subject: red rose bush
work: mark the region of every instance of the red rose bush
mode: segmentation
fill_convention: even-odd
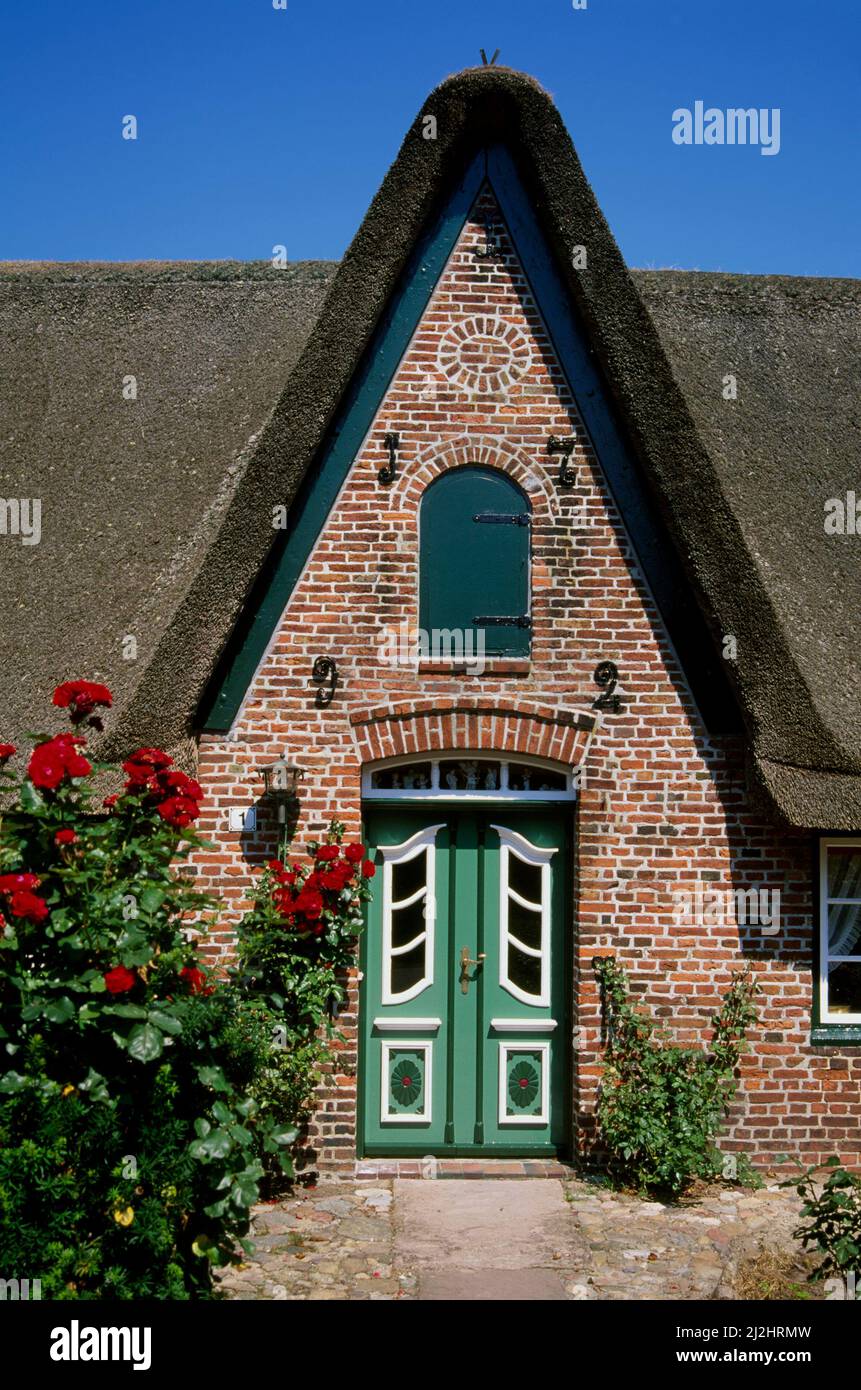
[[[248,1004],[229,981],[217,981],[198,955],[188,923],[217,905],[195,889],[184,863],[195,844],[203,789],[159,748],[138,748],[123,764],[123,788],[104,799],[91,790],[96,776],[117,776],[93,757],[83,730],[101,730],[99,711],[112,707],[111,691],[97,682],[73,680],[56,687],[52,705],[68,713],[72,729],[37,737],[19,781],[9,769],[15,746],[0,742],[0,1270],[5,1276],[42,1278],[43,1297],[207,1297],[213,1267],[235,1258],[237,1242],[243,1242],[264,1171],[262,1158],[291,1172],[287,1149],[296,1132],[262,1110],[253,1097],[256,1079],[268,1064],[270,1045],[255,1002]]]
[[[263,871],[254,896],[254,906],[238,926],[236,979],[244,995],[256,998],[259,1007],[276,1025],[280,1042],[256,1095],[263,1109],[273,1106],[301,1124],[307,1113],[322,1066],[331,1064],[330,1049],[341,1042],[334,1023],[338,1008],[345,1000],[348,971],[355,963],[355,948],[375,867],[359,842],[343,845],[344,827],[333,819],[324,842],[309,842],[305,859],[271,860]]]

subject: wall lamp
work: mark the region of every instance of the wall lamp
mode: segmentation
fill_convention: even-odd
[[[283,825],[287,819],[287,812],[289,805],[298,803],[298,787],[305,774],[304,769],[282,758],[263,768],[262,773],[264,781],[264,796],[277,806],[279,823]]]

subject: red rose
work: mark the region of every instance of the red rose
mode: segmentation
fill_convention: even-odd
[[[84,680],[75,680],[62,683],[56,688],[53,695],[54,706],[70,709],[72,721],[76,724],[91,716],[94,709],[98,706],[110,707],[112,703],[112,696],[110,691],[105,685]],[[99,731],[102,727],[101,719],[91,717],[88,722]]]
[[[134,753],[121,765],[128,776],[127,788],[138,788],[150,782],[160,770],[166,769],[172,765],[173,759],[160,749],[144,747],[139,749]]]
[[[335,845],[324,845],[319,847],[316,853],[316,860],[319,862],[329,862],[337,859],[339,855],[339,848]]]
[[[197,967],[191,967],[185,966],[180,972],[180,978],[186,981],[192,995],[209,995],[213,993],[213,986],[206,987],[206,977],[203,971]]]
[[[121,964],[103,975],[106,988],[113,996],[124,993],[132,989],[136,982],[136,975]]]
[[[284,868],[285,867],[280,860],[272,859],[266,865],[267,869],[276,874],[280,875]]]
[[[203,796],[203,791],[199,783],[189,777],[181,771],[176,769],[168,771],[161,771],[156,774],[156,778],[159,788],[177,795],[193,800],[201,800]]]
[[[59,749],[42,743],[33,751],[28,767],[28,774],[33,784],[37,787],[54,790],[67,777],[65,763]]]
[[[277,909],[283,913],[293,912],[294,907],[294,898],[291,889],[286,887],[282,887],[273,892],[273,903]]]
[[[53,695],[53,704],[59,708],[76,707],[81,710],[87,707],[90,710],[98,705],[109,707],[112,703],[112,694],[105,685],[84,680],[74,680],[63,683],[56,688]]]
[[[55,844],[60,846],[75,843],[78,837],[74,831],[70,829],[61,829],[55,833],[54,838]]]
[[[197,802],[181,796],[168,797],[156,807],[158,814],[170,825],[175,828],[184,828],[193,822],[200,813],[200,808]]]
[[[126,790],[133,793],[148,793],[151,799],[157,801],[155,808],[166,822],[176,828],[185,828],[200,815],[199,801],[203,798],[203,791],[199,783],[178,769],[172,767],[172,758],[158,749],[142,747],[122,765],[127,774]]]
[[[328,872],[320,875],[321,886],[327,890],[340,892],[352,877],[352,869],[346,865],[337,865]]]
[[[363,844],[353,843],[345,847],[344,851],[344,855],[348,862],[353,863],[357,863],[364,857],[365,851]]]
[[[49,909],[44,900],[28,890],[24,889],[12,893],[8,901],[8,910],[13,916],[26,919],[35,922],[43,921],[49,914]]]
[[[129,761],[135,764],[146,765],[153,769],[161,769],[172,765],[173,759],[161,749],[148,747],[142,747],[130,756]]]
[[[67,734],[58,735],[57,741],[63,745],[66,768],[68,775],[72,778],[77,778],[89,775],[92,770],[91,764],[77,749],[76,745],[86,746],[86,739],[82,737],[77,737]]]
[[[309,891],[303,888],[295,900],[293,905],[294,911],[301,913],[309,920],[313,921],[320,917],[323,909],[323,900],[320,893],[313,890]]]
[[[114,793],[103,799],[103,806],[109,809],[112,809],[119,799],[119,793]]]
[[[0,743],[0,767],[13,756],[16,751],[16,745],[9,743]]]
[[[122,766],[127,775],[127,779],[124,789],[134,791],[150,785],[153,789],[156,785],[154,780],[155,774],[153,769],[145,765],[139,765],[127,760]]]
[[[372,861],[366,859],[362,864],[361,872],[363,878],[369,879],[375,877],[376,869]]]
[[[77,751],[77,745],[85,745],[86,739],[68,734],[62,734],[35,746],[28,765],[28,775],[34,786],[54,791],[65,779],[87,776],[92,770],[91,763]]]
[[[28,872],[11,873],[0,876],[0,893],[10,893],[21,890],[32,890],[40,887],[41,881],[38,875]]]

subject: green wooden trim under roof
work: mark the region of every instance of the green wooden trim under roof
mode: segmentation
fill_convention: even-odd
[[[378,327],[314,467],[310,471],[289,511],[288,526],[276,542],[246,608],[254,614],[249,623],[240,621],[201,704],[202,726],[207,731],[227,731],[231,726],[283,612],[401,360],[422,317],[484,181],[485,161],[483,154],[473,160],[438,219],[419,243],[405,270],[400,286]]]
[[[294,589],[462,231],[474,203],[487,183],[498,203],[516,251],[637,556],[707,727],[711,733],[734,732],[739,728],[736,706],[702,616],[691,596],[680,561],[649,496],[639,468],[617,424],[614,411],[590,349],[511,156],[502,146],[492,145],[473,158],[442,211],[418,243],[315,462],[290,509],[287,528],[275,542],[201,703],[201,725],[208,733],[229,731]]]

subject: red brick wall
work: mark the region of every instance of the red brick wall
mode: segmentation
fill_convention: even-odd
[[[580,960],[573,987],[578,1040],[573,1103],[582,1140],[588,1138],[600,1065],[598,997],[589,961],[598,952],[614,951],[626,966],[640,998],[682,1044],[703,1040],[732,970],[750,960],[762,986],[761,1019],[742,1067],[743,1085],[726,1145],[763,1164],[789,1152],[813,1161],[839,1150],[847,1160],[861,1161],[861,1055],[850,1048],[810,1048],[812,891],[810,839],[777,829],[748,805],[739,745],[707,738],[594,456],[578,445],[575,486],[558,485],[559,460],[545,454],[549,434],[584,433],[534,301],[502,227],[505,262],[476,260],[472,251],[486,240],[481,227],[468,223],[293,596],[230,736],[201,736],[199,775],[208,797],[201,829],[219,848],[196,859],[201,880],[227,900],[226,924],[210,941],[216,956],[230,951],[230,920],[242,911],[255,869],[272,851],[271,825],[246,838],[227,830],[228,811],[259,799],[261,766],[285,753],[306,768],[299,836],[320,832],[334,813],[359,834],[361,761],[423,748],[520,749],[578,762],[585,737],[572,716],[587,715],[596,691],[591,677],[598,660],[614,659],[622,673],[623,711],[606,717],[588,750],[586,786],[576,807],[577,889],[571,911]],[[379,660],[382,631],[418,621],[417,514],[423,490],[441,471],[468,463],[500,467],[528,491],[534,515],[532,565],[533,650],[530,663],[490,663],[480,678],[394,669]],[[350,1041],[333,1052],[332,1072],[323,1089],[313,1139],[323,1166],[350,1172],[354,1155],[357,982],[340,1024]],[[780,888],[783,921],[776,937],[726,924],[690,925],[679,921],[675,894],[697,884],[707,889]],[[329,653],[337,658],[343,681],[330,708],[317,708],[310,676],[315,657]],[[387,489],[378,482],[386,430],[401,434],[400,477]]]

